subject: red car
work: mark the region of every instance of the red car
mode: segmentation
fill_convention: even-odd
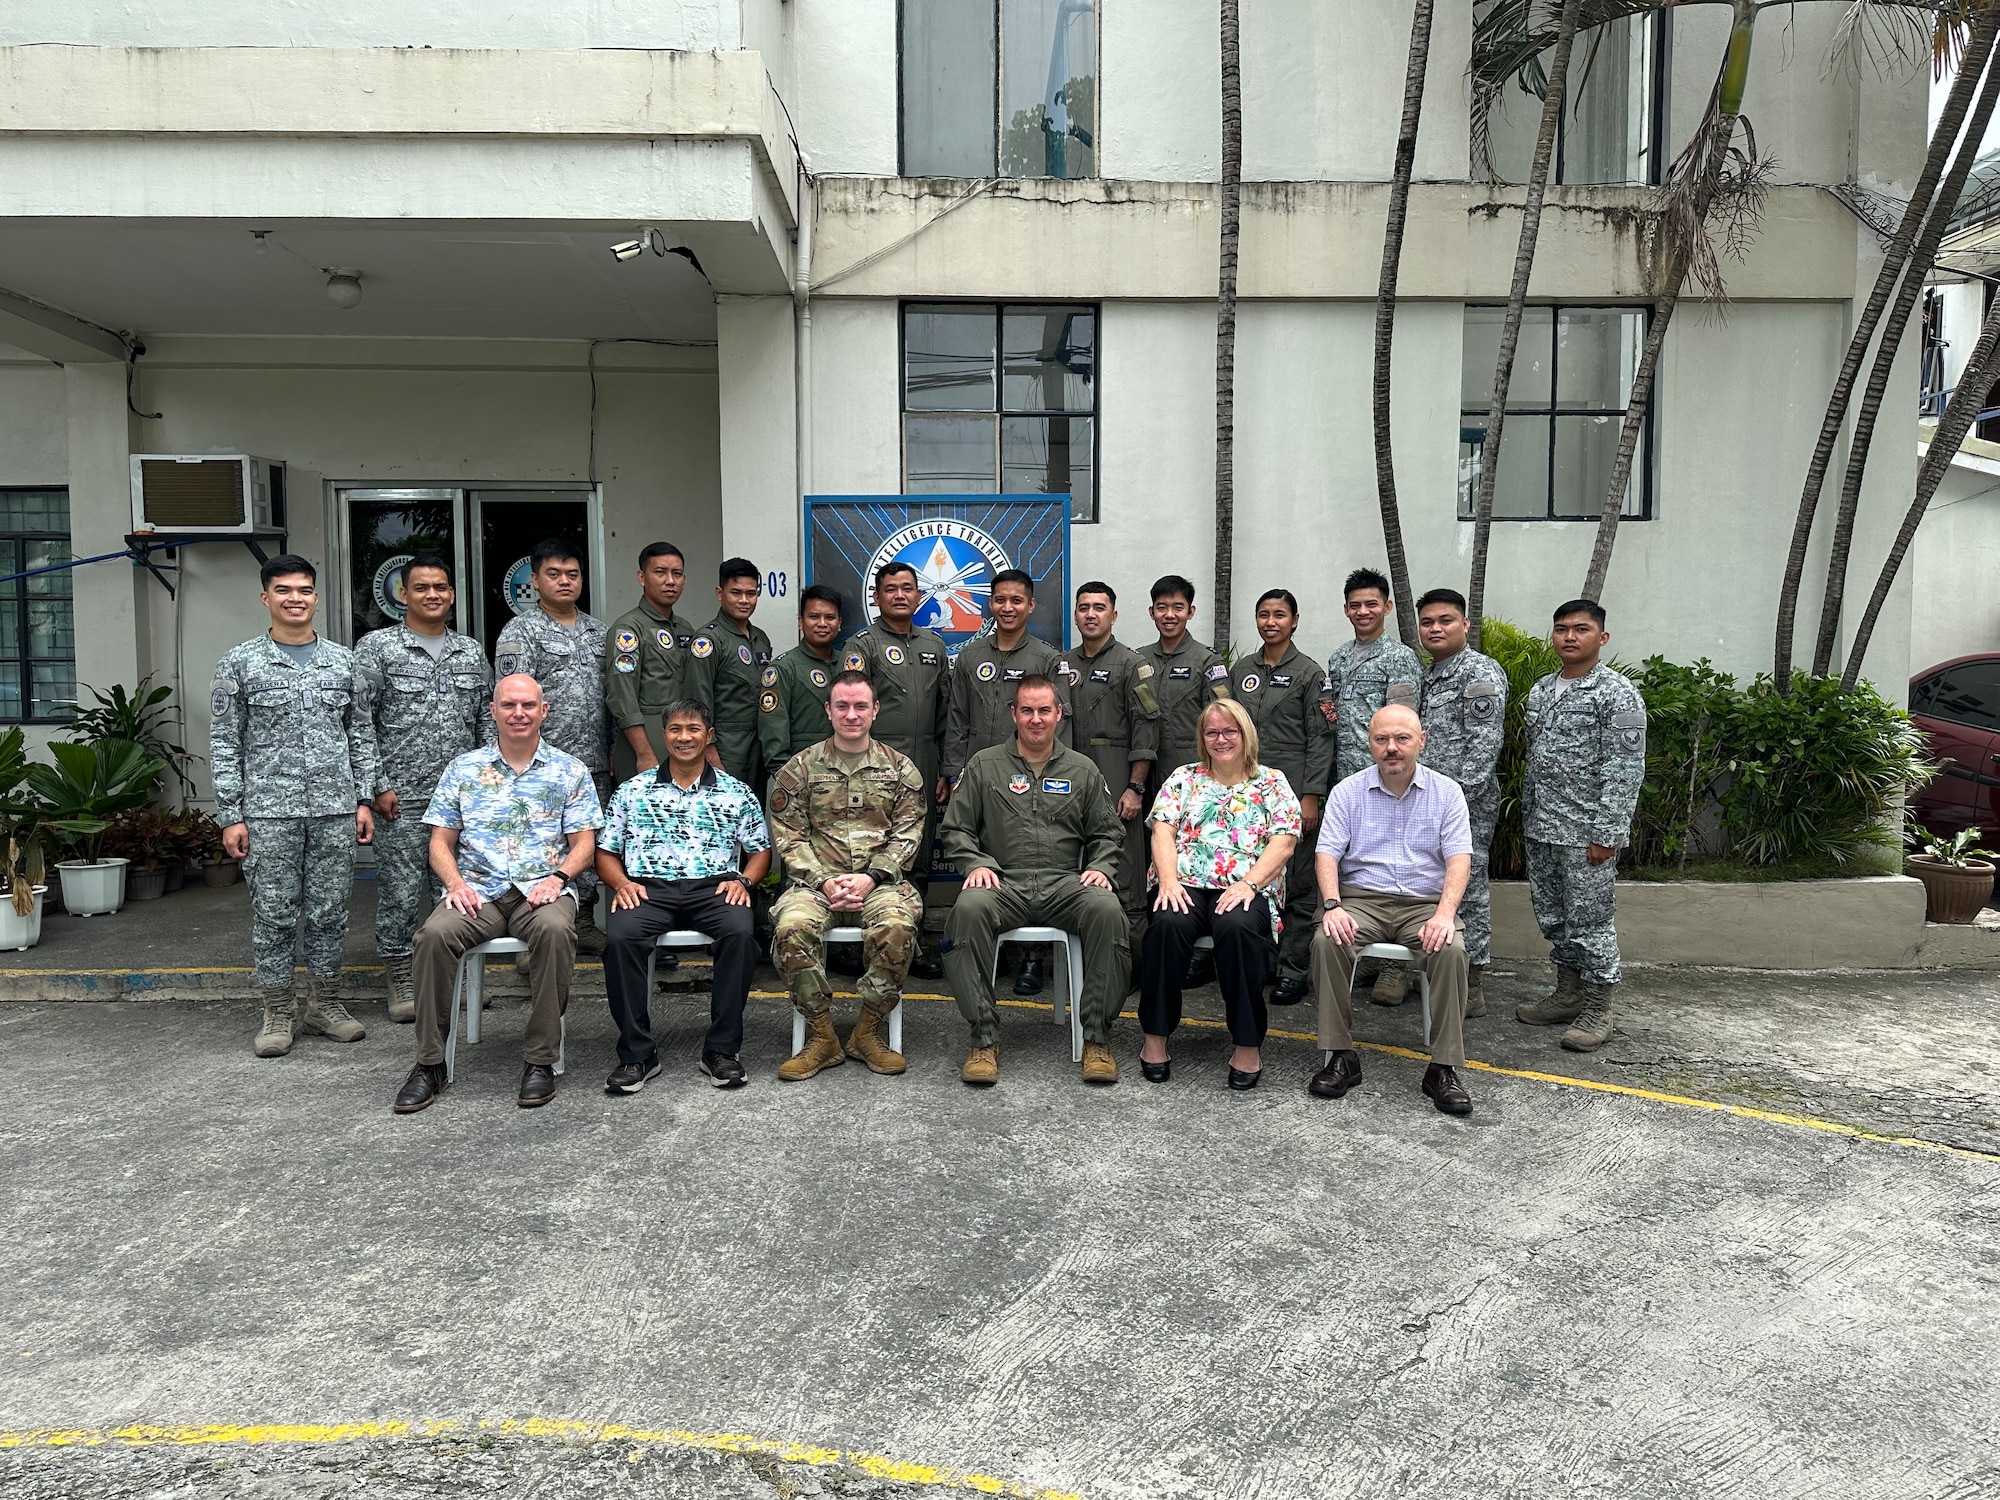
[[[2000,849],[2000,654],[1964,656],[1935,666],[1911,679],[1909,705],[1912,717],[1929,741],[1931,756],[1944,763],[1941,773],[1909,799],[1915,819],[1931,832],[1949,836],[1968,826],[1980,828],[1979,844]]]

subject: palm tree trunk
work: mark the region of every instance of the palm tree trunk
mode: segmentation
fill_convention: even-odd
[[[1233,394],[1240,211],[1242,121],[1239,39],[1239,0],[1220,0],[1222,163],[1216,373],[1215,601],[1214,646],[1221,651],[1228,650],[1233,582]]]
[[[1910,201],[1889,245],[1868,300],[1857,322],[1831,394],[1800,499],[1777,608],[1773,664],[1774,685],[1781,694],[1789,692],[1798,602],[1812,529],[1825,480],[1861,366],[1891,294],[1906,270],[1920,226],[1924,223],[1945,166],[1958,139],[1974,91],[2000,32],[2000,11],[1989,5],[1976,15],[1969,40]]]
[[[1395,149],[1375,318],[1372,378],[1373,396],[1373,431],[1379,501],[1388,567],[1401,639],[1414,649],[1417,643],[1415,614],[1399,515],[1391,432],[1392,354],[1399,270],[1427,68],[1435,0],[1415,0],[1401,120]]]
[[[1890,378],[1897,351],[1951,215],[1956,206],[2000,96],[2000,68],[1989,68],[1955,155],[1929,211],[1885,322],[1851,436],[1830,554],[1812,671],[1820,676],[1830,671],[1835,650],[1854,524],[1877,417]]]
[[[1493,505],[1508,392],[1517,351],[1537,242],[1544,198],[1566,93],[1566,82],[1582,0],[1563,0],[1558,38],[1550,64],[1536,147],[1528,182],[1515,264],[1503,323],[1487,423],[1483,437],[1475,505],[1473,549],[1468,587],[1471,646],[1480,649]]]

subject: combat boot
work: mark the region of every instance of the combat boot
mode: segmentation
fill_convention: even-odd
[[[1471,964],[1468,971],[1468,987],[1464,1015],[1467,1019],[1483,1016],[1487,1008],[1483,991],[1483,980],[1488,964]]]
[[[986,1046],[971,1048],[961,1071],[961,1079],[965,1084],[982,1087],[996,1084],[998,1077],[998,1046]]]
[[[1085,1083],[1095,1085],[1111,1085],[1118,1081],[1118,1071],[1116,1061],[1107,1044],[1087,1041],[1084,1045],[1081,1063],[1082,1078]]]
[[[1574,1022],[1561,1036],[1561,1045],[1567,1050],[1582,1052],[1594,1051],[1607,1043],[1614,1031],[1612,985],[1587,982],[1582,985],[1583,1004]]]
[[[415,1016],[415,1007],[413,989],[413,958],[410,954],[385,958],[385,975],[388,988],[388,1017],[393,1022],[402,1024],[413,1023]]]
[[[1565,1024],[1575,1020],[1583,1008],[1584,1000],[1580,974],[1576,970],[1555,964],[1555,984],[1553,992],[1543,999],[1524,1003],[1516,1007],[1516,1019],[1522,1023],[1534,1025],[1552,1025]]]
[[[294,1000],[290,990],[279,992],[266,992],[261,1026],[253,1044],[254,1055],[261,1058],[283,1057],[291,1050],[294,1038]]]
[[[357,1042],[365,1038],[365,1030],[337,997],[337,983],[307,974],[305,981],[306,998],[303,1015],[298,1023],[298,1029],[307,1034],[319,1034],[338,1042]]]
[[[842,1064],[845,1057],[829,1011],[823,1010],[806,1017],[807,1032],[803,1050],[780,1065],[777,1075],[781,1081],[799,1081],[810,1078],[825,1069]]]
[[[895,1076],[906,1071],[906,1062],[902,1054],[889,1048],[884,1038],[884,1026],[895,1004],[871,1000],[865,1003],[846,1043],[845,1055],[862,1062],[874,1073]]]
[[[575,923],[575,951],[577,955],[601,956],[605,952],[607,940],[604,932],[595,924],[593,904],[580,904]]]
[[[1372,1003],[1387,1007],[1401,1006],[1407,998],[1410,987],[1410,973],[1408,969],[1398,965],[1384,967],[1378,974],[1370,993]]]

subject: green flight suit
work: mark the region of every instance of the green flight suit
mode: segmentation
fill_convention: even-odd
[[[1331,781],[1336,738],[1318,705],[1323,674],[1318,663],[1292,646],[1276,666],[1266,663],[1261,652],[1236,664],[1231,674],[1231,692],[1250,715],[1259,737],[1259,763],[1282,772],[1297,797],[1324,799]],[[1309,833],[1303,833],[1286,870],[1279,961],[1279,976],[1303,978],[1309,974],[1310,947],[1320,908],[1314,859],[1317,826]]]
[[[1081,1022],[1086,1040],[1107,1043],[1128,983],[1130,956],[1127,920],[1114,891],[1082,884],[1079,874],[1088,868],[1114,881],[1125,830],[1112,809],[1102,775],[1086,755],[1058,744],[1039,771],[1030,766],[1011,743],[976,752],[965,765],[940,827],[944,851],[962,873],[985,867],[1000,873],[999,888],[962,888],[948,920],[942,951],[947,978],[971,1032],[971,1047],[996,1046],[999,1020],[991,977],[1000,933],[1020,926],[1047,925],[1078,935],[1083,947]]]
[[[1158,640],[1136,650],[1141,660],[1155,669],[1151,684],[1160,708],[1159,755],[1154,763],[1147,800],[1148,808],[1168,773],[1199,758],[1195,727],[1200,710],[1213,700],[1230,696],[1228,668],[1220,654],[1189,636],[1183,636],[1179,649],[1169,653]]]
[[[758,706],[757,730],[766,769],[773,777],[798,752],[831,736],[831,725],[826,709],[833,674],[841,669],[834,659],[820,657],[802,643],[781,656],[763,671]]]
[[[617,618],[607,629],[604,653],[605,698],[612,722],[611,755],[613,784],[621,784],[637,773],[637,759],[624,730],[643,727],[657,762],[666,763],[667,755],[661,732],[661,716],[667,704],[694,696],[690,681],[692,661],[689,651],[695,628],[676,613],[662,617],[644,600]]]
[[[1061,652],[1030,633],[1013,650],[1002,650],[994,634],[975,637],[961,647],[951,678],[950,709],[942,757],[943,775],[955,778],[976,751],[1014,741],[1015,731],[1010,712],[1016,684],[1028,675],[1045,675],[1055,682],[1063,714],[1057,742],[1066,746],[1074,743],[1068,723],[1071,707],[1069,689],[1055,675]]]
[[[773,659],[769,636],[752,622],[745,627],[720,614],[694,636],[688,651],[693,659],[690,696],[706,704],[715,720],[717,749],[724,770],[762,794],[765,771],[758,726],[763,673]]]
[[[1154,668],[1113,637],[1094,658],[1080,646],[1058,660],[1057,677],[1067,687],[1073,704],[1072,743],[1099,767],[1114,807],[1133,779],[1133,763],[1151,763],[1158,757],[1160,708],[1152,687]],[[1125,839],[1116,880],[1119,898],[1132,925],[1134,951],[1146,916],[1144,793],[1142,781],[1139,816],[1124,824]]]

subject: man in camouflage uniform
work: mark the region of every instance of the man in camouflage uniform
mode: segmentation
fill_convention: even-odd
[[[952,664],[947,645],[936,631],[915,624],[914,616],[923,599],[916,570],[909,563],[892,561],[878,568],[874,582],[875,622],[849,636],[841,662],[842,668],[866,673],[877,691],[879,710],[872,737],[915,762],[925,787],[926,824],[910,879],[921,903],[927,901],[938,807],[948,794],[948,784],[940,772],[943,739],[947,730]],[[909,967],[912,976],[932,980],[942,977],[942,966],[934,955],[919,948]]]
[[[493,666],[496,680],[519,673],[536,678],[548,710],[540,732],[544,741],[583,762],[602,805],[610,795],[609,724],[604,681],[605,624],[578,607],[583,585],[582,560],[573,543],[549,538],[531,550],[531,575],[539,605],[512,618],[504,626],[496,642]],[[602,955],[606,938],[593,919],[600,882],[588,871],[573,883],[577,905],[576,952]],[[483,735],[487,744],[497,743],[497,731],[489,724]],[[517,959],[517,972],[529,973],[526,954]]]
[[[689,648],[693,661],[690,696],[706,705],[714,718],[715,740],[710,752],[710,762],[751,787],[762,789],[766,775],[758,724],[764,674],[774,656],[768,635],[750,621],[761,593],[761,575],[753,562],[741,557],[726,560],[720,567],[716,592],[719,607],[716,616],[697,633]]]
[[[642,549],[637,562],[641,601],[611,623],[604,644],[604,696],[612,727],[611,766],[613,784],[621,784],[640,772],[656,770],[666,757],[660,722],[666,704],[690,697],[691,644],[696,628],[677,613],[676,607],[685,583],[683,554],[670,542],[654,542]]]
[[[1115,884],[1128,921],[1132,951],[1136,954],[1147,922],[1144,804],[1146,784],[1158,752],[1159,704],[1152,685],[1155,669],[1112,635],[1117,617],[1115,590],[1107,583],[1092,580],[1076,589],[1074,614],[1079,646],[1058,661],[1055,675],[1067,686],[1074,706],[1073,743],[1100,769],[1127,834]]]
[[[270,614],[270,631],[232,649],[217,663],[211,689],[210,764],[225,852],[243,861],[253,900],[253,955],[264,1015],[253,1048],[258,1057],[282,1056],[291,1050],[295,1029],[349,1043],[366,1035],[338,998],[356,842],[374,837],[370,800],[377,784],[376,749],[370,722],[368,685],[347,648],[316,636],[313,624],[317,603],[315,568],[303,557],[283,553],[263,565],[261,599]],[[302,925],[307,973],[302,992],[295,979],[294,956]]]
[[[1483,977],[1490,960],[1491,918],[1489,871],[1490,847],[1499,816],[1500,792],[1497,768],[1505,737],[1508,677],[1500,663],[1468,647],[1469,619],[1464,597],[1451,589],[1432,589],[1417,601],[1420,638],[1432,661],[1422,682],[1419,711],[1426,739],[1420,762],[1454,779],[1466,797],[1473,848],[1468,886],[1458,909],[1469,963],[1466,1016],[1484,1015]]]
[[[456,594],[450,565],[440,556],[426,553],[412,558],[403,569],[406,616],[401,623],[365,634],[355,647],[356,668],[367,683],[373,702],[372,732],[380,754],[375,798],[377,894],[376,937],[388,980],[390,1020],[401,1023],[416,1019],[412,982],[413,940],[422,907],[440,898],[443,886],[429,867],[429,829],[422,819],[440,774],[453,758],[479,745],[488,718],[489,676],[484,651],[476,640],[448,628]]]
[[[951,679],[949,712],[942,771],[952,786],[973,754],[1014,737],[1011,707],[1017,685],[1029,676],[1045,676],[1056,682],[1062,717],[1057,729],[1060,744],[1072,745],[1067,685],[1056,677],[1059,650],[1028,632],[1035,602],[1034,580],[1024,570],[1010,568],[997,572],[990,586],[988,612],[994,626],[960,648]],[[1041,993],[1044,965],[1038,949],[1030,949],[1017,972],[1013,992],[1024,997]]]
[[[774,778],[769,803],[773,844],[784,862],[786,887],[776,903],[773,957],[808,1028],[804,1049],[778,1068],[781,1080],[801,1081],[852,1056],[876,1073],[901,1074],[906,1062],[882,1040],[882,1026],[898,1004],[922,920],[921,899],[905,878],[918,857],[928,798],[919,770],[910,760],[869,736],[877,711],[875,692],[865,673],[843,670],[832,680],[826,713],[833,735],[809,746],[788,761]],[[864,929],[860,1015],[843,1049],[832,1023],[830,987],[821,960],[823,935],[829,924],[858,925]]]
[[[839,593],[826,585],[814,583],[801,592],[799,615],[800,645],[785,653],[765,669],[759,701],[758,732],[765,764],[773,774],[798,753],[826,738],[829,720],[827,706],[833,673],[839,669],[832,658],[842,619]]]
[[[1523,794],[1523,823],[1531,901],[1541,933],[1551,941],[1556,980],[1552,996],[1517,1007],[1519,1021],[1543,1025],[1570,1023],[1560,1042],[1569,1051],[1591,1051],[1603,1045],[1614,1031],[1612,992],[1621,972],[1615,925],[1616,852],[1626,845],[1645,769],[1646,710],[1638,689],[1627,677],[1599,661],[1609,637],[1603,607],[1590,600],[1573,600],[1555,610],[1552,640],[1563,667],[1536,683],[1526,702],[1527,761]]]

